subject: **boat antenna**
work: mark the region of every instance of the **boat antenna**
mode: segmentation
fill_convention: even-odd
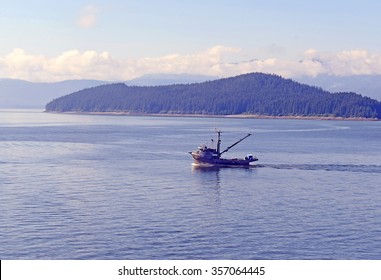
[[[252,135],[250,133],[248,134],[244,137],[239,140],[230,146],[220,153],[218,154],[220,155],[226,152],[230,149],[236,145],[250,136]]]

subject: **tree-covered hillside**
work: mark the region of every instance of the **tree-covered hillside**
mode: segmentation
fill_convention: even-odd
[[[211,114],[216,115],[249,114],[269,116],[321,116],[348,117],[381,118],[381,102],[353,93],[330,93],[319,88],[301,84],[279,76],[260,73],[252,73],[233,77],[200,83],[177,85],[144,87],[128,86],[122,83],[118,84],[105,85],[83,90],[55,99],[46,105],[46,111],[69,112],[121,112],[154,114],[155,113],[178,114]]]

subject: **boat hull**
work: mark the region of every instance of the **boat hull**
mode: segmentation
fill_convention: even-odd
[[[194,163],[200,165],[204,165],[225,166],[249,166],[251,162],[257,161],[258,159],[253,157],[251,158],[245,158],[241,159],[237,158],[228,159],[222,158],[213,158],[200,156],[197,152],[192,152],[191,154],[194,160]]]

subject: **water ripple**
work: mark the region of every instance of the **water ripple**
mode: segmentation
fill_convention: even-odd
[[[32,125],[28,121],[30,114],[16,128],[12,122],[6,129],[0,125],[0,236],[4,237],[0,247],[0,259],[380,259],[381,208],[380,165],[381,151],[379,122],[370,123],[282,120],[129,117],[56,115],[39,113]],[[242,133],[250,127],[264,132],[228,152],[240,156],[255,147],[260,152],[258,165],[245,168],[201,168],[191,165],[192,160],[187,152],[209,137],[214,126]],[[322,131],[326,126],[344,126],[351,129],[333,129]],[[230,143],[227,132],[223,139]]]

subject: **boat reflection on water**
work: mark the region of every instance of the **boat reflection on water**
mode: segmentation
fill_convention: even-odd
[[[255,165],[243,166],[218,166],[202,164],[197,164],[193,163],[191,166],[192,174],[195,175],[196,180],[199,180],[199,184],[206,193],[205,196],[209,194],[214,194],[215,196],[214,202],[220,203],[221,188],[225,185],[225,189],[231,187],[230,181],[232,176],[238,176],[240,177],[245,176],[248,178],[253,178],[247,173],[252,173],[256,174],[257,170]]]
[[[258,166],[256,165],[213,165],[192,163],[191,168],[192,166],[192,173],[195,172],[212,172],[219,171],[223,169],[235,169],[240,168],[238,169],[252,170],[256,168]]]

